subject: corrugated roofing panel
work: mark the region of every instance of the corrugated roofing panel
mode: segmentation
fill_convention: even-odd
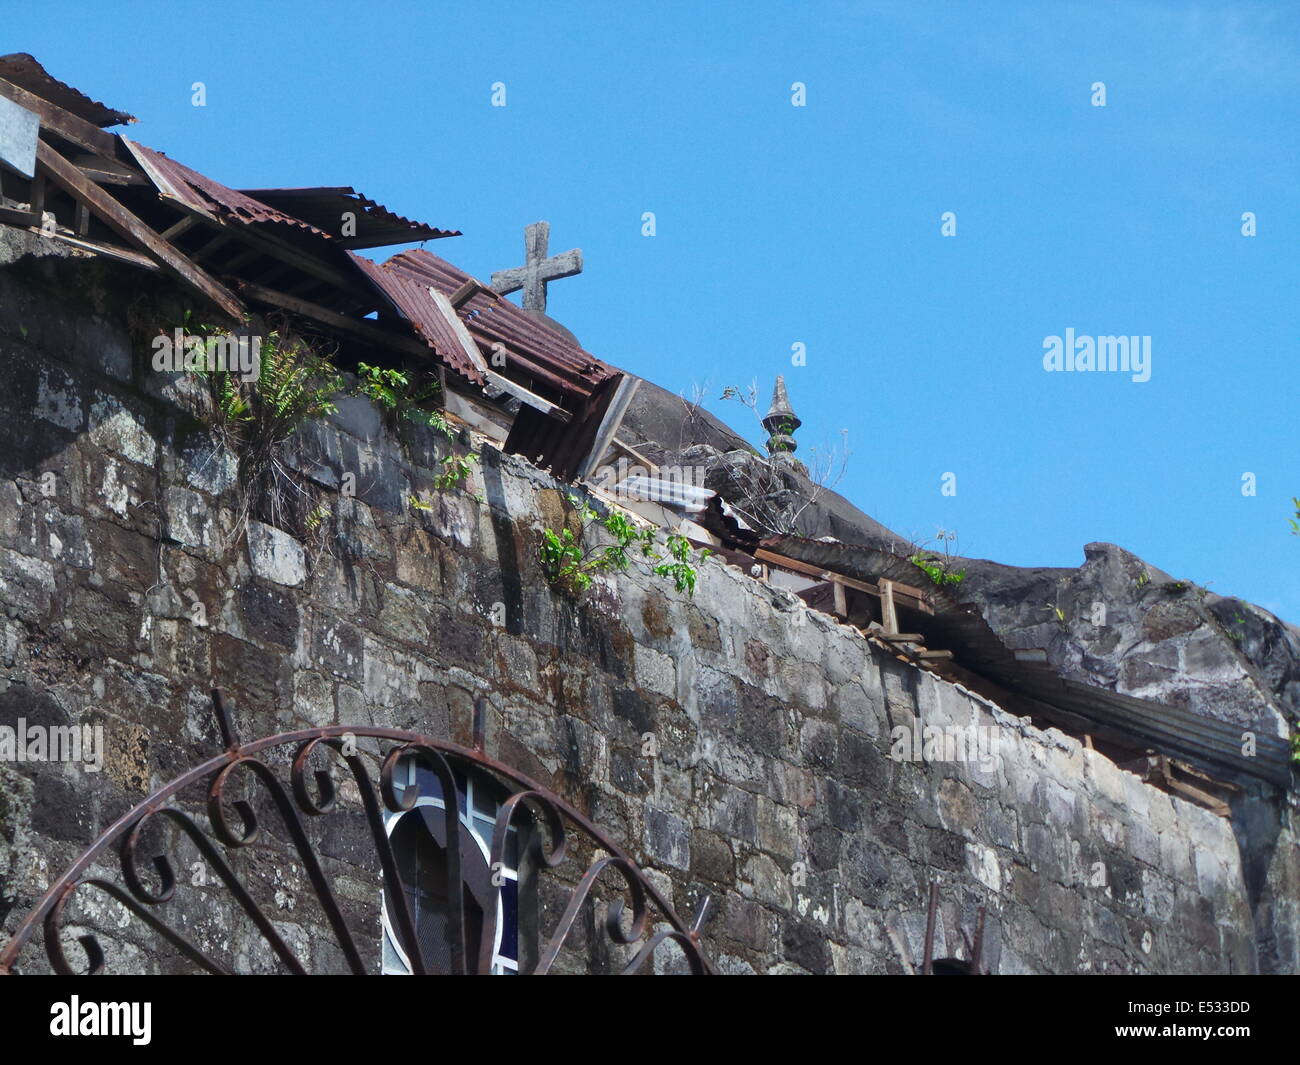
[[[478,292],[458,310],[462,318],[488,353],[498,341],[527,362],[567,383],[566,390],[587,396],[601,383],[619,375],[620,371],[592,355],[572,340],[506,299]],[[408,274],[450,296],[471,276],[421,248],[400,253],[387,261],[384,267]]]
[[[454,371],[477,385],[485,384],[485,378],[464,353],[456,336],[428,294],[427,284],[408,274],[381,265],[354,253],[349,253],[349,257],[390,301],[396,309],[431,346],[437,355]]]
[[[246,224],[260,223],[286,226],[327,239],[332,239],[328,233],[306,222],[215,181],[156,150],[134,141],[134,148],[170,188],[160,191],[169,191],[190,206]]]
[[[349,187],[322,187],[314,188],[244,189],[243,194],[330,233],[345,248],[376,247],[416,242],[460,235],[460,231],[444,230],[400,216]],[[353,236],[343,236],[342,230],[345,213],[354,215],[355,229]]]
[[[134,123],[138,120],[130,114],[113,109],[92,99],[70,85],[52,77],[32,55],[23,52],[0,56],[0,77],[101,128],[117,125]]]

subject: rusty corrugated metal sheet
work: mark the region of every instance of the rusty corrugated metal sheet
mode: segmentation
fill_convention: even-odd
[[[245,224],[267,224],[285,226],[329,240],[330,234],[315,226],[213,180],[162,153],[135,141],[134,147],[155,174],[167,187],[159,190],[179,199],[192,207]]]
[[[452,370],[469,381],[480,386],[485,383],[484,375],[468,360],[455,336],[433,304],[427,292],[427,284],[398,270],[390,269],[349,251],[349,257],[425,341],[430,344],[436,354]]]
[[[527,406],[520,407],[504,446],[506,452],[524,456],[541,468],[549,468],[560,480],[573,480],[594,443],[602,419],[612,400],[623,375],[618,374],[599,383],[590,395],[577,401],[572,421],[566,424]]]
[[[52,77],[32,55],[23,52],[0,56],[0,77],[101,128],[134,123],[138,120],[128,113],[114,109],[92,99],[72,86]]]
[[[565,407],[573,412],[607,382],[621,376],[621,372],[593,356],[571,340],[503,298],[480,292],[459,309],[459,314],[488,362],[496,342],[505,345],[509,366],[535,378],[539,386],[563,398]],[[455,371],[472,380],[483,380],[463,352],[429,294],[430,287],[450,297],[471,276],[422,249],[401,253],[378,265],[357,255],[351,256]]]
[[[523,455],[565,479],[573,477],[593,445],[603,417],[624,374],[592,355],[575,342],[504,299],[480,291],[457,312],[489,364],[497,342],[506,347],[508,376],[530,377],[534,389],[559,403],[572,417],[567,424],[525,405],[518,411],[505,445],[507,452]],[[378,265],[355,254],[351,257],[452,370],[479,385],[485,380],[463,352],[455,335],[429,294],[430,288],[449,296],[470,279],[469,275],[423,250],[404,252]]]
[[[410,243],[461,235],[460,231],[445,230],[400,216],[349,187],[244,189],[243,194],[332,234],[342,247],[353,249]],[[355,215],[355,236],[342,236],[341,231],[345,211]]]
[[[494,343],[505,344],[511,362],[560,391],[579,396],[589,396],[601,383],[620,375],[620,371],[597,358],[572,340],[506,299],[479,292],[458,310],[485,353],[490,354]],[[422,249],[401,252],[383,265],[450,295],[469,279],[470,275]]]

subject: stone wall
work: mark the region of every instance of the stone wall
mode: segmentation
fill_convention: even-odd
[[[624,843],[687,918],[704,892],[717,901],[703,943],[723,972],[902,972],[921,959],[928,883],[942,883],[937,956],[962,956],[977,905],[989,907],[984,959],[993,972],[1249,972],[1258,968],[1256,932],[1231,823],[1153,788],[1057,731],[1041,732],[964,690],[873,650],[859,634],[716,558],[705,561],[693,599],[638,564],[575,601],[548,588],[535,557],[541,528],[564,521],[566,488],[521,460],[484,448],[469,491],[436,492],[430,487],[440,444],[409,432],[400,441],[365,400],[345,400],[337,416],[303,429],[301,465],[330,511],[331,539],[322,548],[255,521],[236,539],[236,469],[196,419],[202,400],[177,380],[150,372],[141,341],[132,340],[118,273],[98,263],[26,259],[0,276],[0,721],[104,722],[109,745],[102,774],[64,765],[0,764],[0,909],[6,936],[47,883],[108,823],[158,785],[219,748],[206,697],[214,681],[228,690],[243,737],[326,723],[389,725],[467,741],[474,693],[490,695],[487,752],[541,779]],[[896,761],[894,728],[995,726],[999,750],[989,763]],[[254,967],[266,967],[252,936],[234,935],[228,911],[194,892],[189,931]],[[297,902],[290,869],[272,898],[279,926],[321,966],[339,959]],[[343,829],[324,844],[351,912],[374,923],[374,888],[346,865],[361,844]],[[1275,953],[1294,968],[1294,902],[1270,919]],[[161,964],[128,938],[115,957],[130,970]],[[653,734],[658,758],[643,756],[645,734]],[[356,497],[337,490],[353,473]]]

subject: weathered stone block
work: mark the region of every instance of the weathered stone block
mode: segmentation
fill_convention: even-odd
[[[247,540],[250,564],[254,573],[258,576],[288,587],[295,587],[302,584],[306,578],[306,560],[304,548],[300,542],[282,530],[255,520],[249,520],[247,527]]]

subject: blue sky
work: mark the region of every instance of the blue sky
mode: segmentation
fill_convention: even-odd
[[[133,136],[234,187],[348,184],[404,215],[466,233],[430,248],[480,277],[522,261],[522,226],[549,219],[552,252],[582,247],[586,273],[551,285],[549,310],[600,357],[678,392],[709,389],[709,407],[758,440],[749,412],[716,399],[724,387],[786,374],[804,455],[847,434],[852,454],[839,490],[883,523],[920,539],[956,529],[962,553],[1023,565],[1079,565],[1087,541],[1117,542],[1162,569],[1300,620],[1300,539],[1288,535],[1289,498],[1300,493],[1296,427],[1300,209],[1300,8],[1286,4],[653,4],[643,13],[603,4],[118,3],[40,4],[7,12],[5,51],[31,51],[56,76],[141,119]],[[1065,332],[1151,336],[1152,378],[1043,371],[1043,340]],[[940,235],[944,211],[956,212],[957,236]],[[191,106],[192,82],[206,83],[206,107]],[[1241,235],[1244,211],[1256,213],[1258,236]],[[492,83],[506,84],[506,107],[491,107]],[[806,107],[791,106],[792,83],[806,84]],[[1093,82],[1105,83],[1106,107],[1092,107]],[[644,211],[655,212],[657,235],[641,235]],[[792,344],[806,345],[807,365],[791,366]],[[956,495],[940,494],[945,472],[956,473]],[[1257,495],[1242,495],[1242,474],[1255,474]]]

